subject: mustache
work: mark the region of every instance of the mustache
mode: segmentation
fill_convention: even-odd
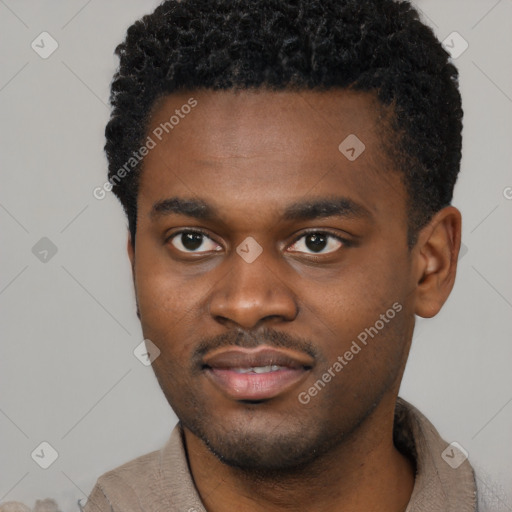
[[[202,358],[209,352],[218,348],[231,346],[235,346],[243,348],[255,348],[261,345],[266,345],[273,348],[287,348],[306,353],[315,360],[320,359],[320,354],[311,341],[305,338],[290,335],[286,333],[274,330],[269,328],[265,328],[256,332],[250,332],[240,329],[227,332],[213,337],[201,338],[197,346],[192,355],[192,359],[195,364],[201,364]]]

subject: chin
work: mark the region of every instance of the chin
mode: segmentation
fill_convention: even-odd
[[[296,425],[294,429],[291,421],[282,421],[276,428],[272,428],[272,423],[257,430],[247,425],[227,430],[216,429],[212,422],[205,430],[197,425],[187,426],[208,448],[220,461],[229,466],[248,472],[266,474],[277,472],[281,474],[296,472],[307,467],[319,457],[330,449],[334,440],[309,429],[303,425]],[[277,429],[281,423],[285,428]]]

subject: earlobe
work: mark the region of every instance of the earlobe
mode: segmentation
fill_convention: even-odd
[[[415,300],[415,312],[419,317],[430,318],[437,314],[447,299],[453,287],[456,275],[457,261],[461,238],[461,214],[455,207],[449,206],[439,211],[421,231],[414,251],[417,265]]]

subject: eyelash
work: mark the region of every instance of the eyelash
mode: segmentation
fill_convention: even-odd
[[[334,234],[327,230],[313,230],[304,232],[293,241],[290,245],[293,246],[299,240],[312,234],[320,234],[327,235],[332,238],[338,241],[345,247],[349,247],[353,245],[351,241]],[[166,244],[170,242],[174,238],[184,233],[193,233],[202,235],[216,243],[217,243],[208,233],[200,229],[196,228],[184,229],[173,233],[164,240]],[[334,254],[338,249],[330,253],[325,254],[303,253],[308,255],[310,257],[320,257],[332,254]],[[200,254],[202,253],[187,252],[178,250],[179,252],[187,254]]]

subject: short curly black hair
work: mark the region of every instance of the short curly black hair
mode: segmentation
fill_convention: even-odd
[[[262,88],[273,90],[325,90],[340,88],[374,92],[383,107],[391,107],[392,114],[383,144],[387,154],[400,172],[409,196],[409,246],[414,245],[417,233],[439,209],[450,204],[460,166],[462,142],[462,110],[457,70],[431,29],[420,21],[419,15],[409,1],[374,0],[165,0],[154,11],[129,27],[125,40],[115,50],[121,61],[112,81],[110,99],[113,111],[105,131],[110,185],[125,209],[133,244],[136,232],[139,162],[121,181],[116,175],[146,139],[151,112],[157,101],[166,95],[179,91],[205,89],[220,90]]]

